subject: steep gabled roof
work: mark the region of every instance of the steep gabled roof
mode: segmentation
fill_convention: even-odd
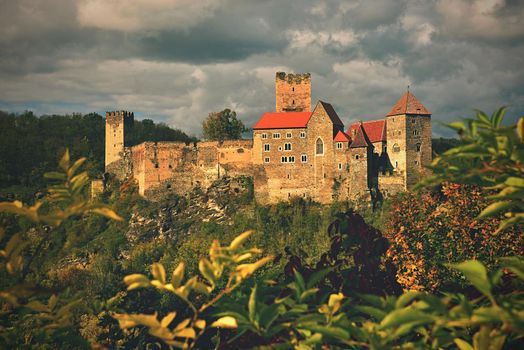
[[[357,129],[356,134],[353,140],[350,145],[350,148],[368,147],[372,145],[371,141],[370,141],[365,132],[363,128],[362,124],[360,124]]]
[[[387,121],[384,119],[380,119],[382,120],[378,120],[362,122],[362,125],[367,136],[371,143],[382,142],[386,141],[386,125]],[[347,132],[347,134],[351,136],[353,134],[353,130],[357,130],[360,125],[360,121],[359,123],[355,123],[351,125]]]
[[[305,128],[313,112],[267,112],[261,116],[259,120],[252,129],[274,129],[297,128]]]
[[[347,134],[342,131],[338,131],[338,132],[334,138],[334,141],[337,142],[348,142],[352,139]]]
[[[343,128],[344,126],[338,115],[331,104],[327,103],[328,102],[319,101],[317,105],[320,103],[330,118],[333,124],[337,126],[341,126]]]
[[[397,102],[386,116],[392,116],[404,114],[432,115],[413,94],[408,90]]]

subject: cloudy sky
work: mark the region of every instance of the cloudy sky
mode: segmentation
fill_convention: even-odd
[[[502,104],[510,106],[507,118],[515,120],[524,113],[524,0],[363,0],[359,1],[205,0],[0,0],[0,109],[15,112],[31,110],[38,114],[79,112],[83,113],[122,109],[134,111],[139,117],[167,123],[194,135],[199,135],[202,121],[209,112],[231,107],[247,125],[251,126],[264,111],[274,110],[274,80],[276,71],[312,73],[313,101],[321,99],[332,103],[346,125],[357,120],[380,118],[393,106],[409,84],[411,90],[433,114],[435,136],[450,136],[449,132],[435,121],[449,121],[461,116],[472,116],[474,107],[491,112]]]

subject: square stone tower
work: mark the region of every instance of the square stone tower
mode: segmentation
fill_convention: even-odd
[[[297,74],[287,74],[284,72],[277,72],[275,84],[276,88],[276,112],[310,112],[311,108],[311,73]]]
[[[408,90],[399,100],[387,115],[387,149],[394,171],[404,176],[405,186],[406,189],[415,184],[425,175],[428,170],[423,167],[431,163],[432,155],[432,147],[431,114],[416,98],[412,93]]]
[[[105,143],[105,167],[108,172],[108,165],[120,160],[123,158],[124,148],[129,145],[129,130],[132,126],[134,121],[134,113],[126,111],[114,111],[110,112],[106,112]]]

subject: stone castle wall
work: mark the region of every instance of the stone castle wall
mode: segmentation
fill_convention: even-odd
[[[231,176],[252,175],[252,140],[234,140],[221,143],[215,142],[203,142],[188,144],[177,142],[146,142],[130,148],[125,158],[120,163],[130,163],[128,174],[137,181],[140,194],[151,199],[156,199],[167,195],[171,193],[184,194],[196,186],[209,187],[213,181],[224,176]]]

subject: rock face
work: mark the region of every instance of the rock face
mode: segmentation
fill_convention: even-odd
[[[153,240],[163,241],[168,240],[174,240],[181,235],[191,234],[202,222],[212,222],[221,223],[228,222],[235,212],[239,210],[241,204],[252,199],[253,187],[251,178],[241,176],[239,177],[223,177],[213,182],[210,187],[204,190],[200,187],[196,187],[184,197],[173,195],[160,202],[152,203],[148,210],[137,210],[133,213],[129,222],[129,229],[125,236],[131,244]]]

